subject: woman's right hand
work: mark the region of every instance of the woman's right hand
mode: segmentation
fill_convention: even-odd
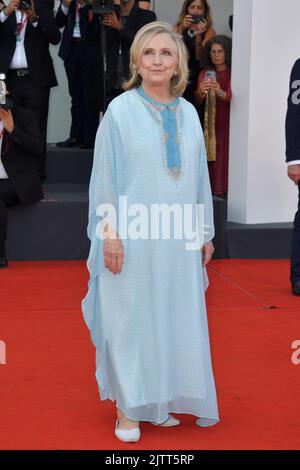
[[[105,266],[109,271],[115,275],[121,273],[123,265],[124,257],[124,251],[122,242],[117,234],[115,238],[109,237],[111,238],[105,238],[104,243],[104,260]]]
[[[183,20],[181,25],[183,30],[186,29],[190,28],[191,25],[194,24],[193,19],[194,18],[190,15],[186,15]]]
[[[15,11],[19,8],[20,0],[11,0],[8,4],[4,10],[4,14],[7,16],[9,16]]]
[[[200,91],[202,95],[204,95],[212,88],[210,82],[206,80],[203,80],[200,85]]]

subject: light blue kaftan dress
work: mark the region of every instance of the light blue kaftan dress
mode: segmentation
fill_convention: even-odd
[[[100,124],[96,140],[93,169],[91,178],[88,234],[91,244],[88,266],[90,277],[88,293],[83,301],[83,313],[96,349],[96,374],[101,400],[111,399],[131,420],[162,423],[168,419],[168,413],[190,414],[199,418],[197,424],[210,427],[219,421],[216,393],[211,361],[205,299],[205,287],[200,248],[196,251],[186,251],[186,239],[123,239],[124,263],[121,275],[114,275],[104,266],[103,241],[95,234],[100,220],[96,210],[100,204],[112,204],[119,211],[119,196],[126,196],[128,205],[141,204],[150,209],[150,204],[204,204],[204,242],[214,238],[213,209],[203,134],[195,108],[181,97],[169,105],[153,102],[140,88],[123,93],[111,103]]]

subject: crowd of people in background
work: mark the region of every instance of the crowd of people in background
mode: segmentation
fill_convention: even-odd
[[[59,57],[63,60],[71,103],[71,128],[67,139],[56,144],[60,147],[78,146],[83,149],[93,149],[100,114],[116,96],[123,92],[122,83],[129,78],[129,54],[131,45],[136,34],[143,26],[157,19],[149,0],[114,0],[113,10],[102,15],[95,14],[92,0],[63,0],[54,14],[54,0],[28,0],[28,6],[20,5],[20,0],[0,0],[0,72],[6,74],[7,84],[18,105],[33,110],[38,119],[43,140],[43,152],[38,160],[38,170],[43,182],[46,178],[46,145],[48,112],[50,89],[58,84],[49,50],[49,44],[57,45],[60,41]],[[217,36],[208,0],[184,0],[174,30],[182,36],[189,53],[189,83],[183,96],[196,107],[205,133],[213,195],[226,196],[228,189],[228,154],[230,101],[231,97],[230,80],[231,46],[230,39],[224,36]],[[103,35],[101,24],[105,27],[106,47],[103,51]],[[233,17],[228,20],[232,29]]]
[[[175,29],[183,38],[189,53],[189,69],[190,73],[189,84],[183,96],[196,107],[203,127],[209,164],[210,179],[213,195],[217,196],[226,197],[228,192],[229,141],[229,122],[231,94],[231,39],[226,36],[217,34],[214,28],[210,7],[207,0],[185,0],[182,7]],[[229,21],[232,28],[232,17]]]
[[[47,147],[47,127],[50,89],[58,85],[49,46],[60,44],[59,56],[63,61],[68,82],[68,89],[71,100],[71,129],[67,139],[56,144],[60,147],[78,146],[83,149],[93,149],[101,111],[104,112],[111,101],[124,91],[122,85],[129,77],[130,49],[136,34],[143,26],[156,20],[156,15],[152,10],[150,0],[114,0],[111,10],[100,15],[95,12],[93,0],[62,0],[56,12],[54,12],[54,0],[0,0],[0,73],[5,74],[7,87],[14,99],[16,107],[21,107],[33,112],[41,137],[41,150],[35,154],[36,169],[42,184],[46,179]],[[214,26],[209,3],[205,0],[184,0],[174,31],[182,36],[189,53],[189,83],[183,96],[195,106],[203,126],[210,168],[210,175],[213,195],[226,196],[228,187],[228,165],[229,119],[231,92],[230,82],[231,42],[228,37],[218,36]],[[9,111],[1,121],[0,146],[9,136],[12,122],[18,127],[18,113],[10,117]],[[0,179],[3,189],[8,180],[14,186],[11,169],[4,158],[0,159]],[[24,194],[16,194],[8,203],[7,190],[0,191],[0,203],[4,208],[6,221],[6,207],[22,202]],[[22,135],[14,143],[24,147],[26,129],[22,128]],[[28,167],[24,163],[23,174],[32,174],[32,157]],[[39,187],[39,199],[43,195]],[[229,22],[232,28],[232,17]]]
[[[129,51],[135,35],[139,29],[149,22],[155,21],[156,17],[152,11],[146,11],[145,7],[150,7],[150,2],[137,2],[133,0],[115,0],[114,10],[98,16],[94,13],[91,0],[62,0],[56,15],[56,23],[59,28],[64,28],[59,55],[64,62],[71,100],[71,107],[72,123],[68,139],[57,144],[60,147],[71,147],[77,145],[85,150],[94,148],[95,137],[99,123],[99,112],[105,110],[109,102],[120,93],[123,81],[129,77]],[[104,25],[106,47],[103,48],[103,37],[100,24]],[[104,60],[107,64],[106,71],[103,66]],[[103,85],[105,79],[105,90]]]

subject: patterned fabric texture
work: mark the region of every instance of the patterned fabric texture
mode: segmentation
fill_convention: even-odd
[[[167,149],[160,110],[144,100],[137,90],[131,90],[118,97],[111,103],[100,124],[97,135],[90,189],[88,233],[91,243],[88,265],[90,276],[88,292],[82,304],[84,317],[96,349],[96,374],[101,400],[111,399],[131,420],[161,423],[167,420],[169,412],[190,414],[200,418],[198,425],[207,426],[216,424],[219,420],[216,393],[211,361],[205,298],[205,273],[203,269],[200,249],[193,251],[186,250],[186,239],[130,239],[123,239],[124,263],[121,274],[115,276],[104,267],[103,252],[103,242],[96,234],[99,217],[96,210],[101,203],[112,204],[120,214],[119,196],[127,196],[128,207],[141,203],[150,210],[151,204],[204,204],[204,242],[214,238],[213,210],[203,135],[197,114],[193,106],[181,97],[176,110],[180,164],[179,173],[174,176],[168,166]]]

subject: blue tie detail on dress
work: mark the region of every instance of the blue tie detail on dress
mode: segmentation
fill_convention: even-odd
[[[163,126],[164,142],[166,148],[168,173],[173,179],[177,181],[181,173],[182,167],[180,152],[180,145],[178,131],[177,111],[179,104],[179,99],[175,98],[173,102],[169,103],[164,103],[156,101],[146,94],[141,85],[137,90],[139,94],[143,99],[144,102],[148,102],[154,110],[160,114]]]

